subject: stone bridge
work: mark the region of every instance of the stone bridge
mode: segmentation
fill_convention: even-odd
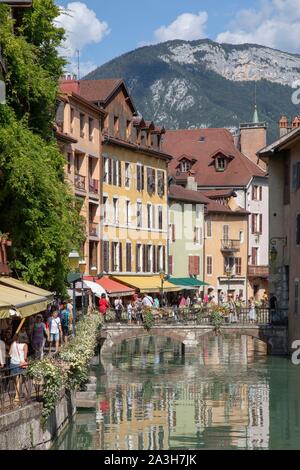
[[[102,328],[100,337],[101,347],[101,355],[104,356],[110,354],[115,346],[125,341],[146,336],[158,336],[170,338],[175,341],[180,342],[183,346],[183,352],[187,354],[196,352],[202,336],[216,334],[214,326],[206,325],[159,325],[155,326],[148,332],[143,326],[133,325],[125,325],[107,324]],[[220,334],[233,335],[246,335],[260,340],[267,344],[267,350],[269,355],[288,355],[288,349],[287,326],[263,325],[256,325],[252,324],[246,325],[231,324],[221,326],[220,330]]]

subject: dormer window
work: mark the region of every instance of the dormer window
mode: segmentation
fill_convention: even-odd
[[[191,163],[189,161],[185,160],[181,162],[181,172],[189,172],[191,169]]]
[[[221,172],[225,171],[227,162],[225,157],[221,156],[220,156],[216,158],[216,170],[220,172]]]

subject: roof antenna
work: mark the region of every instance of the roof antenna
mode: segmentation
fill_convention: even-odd
[[[257,107],[257,85],[255,81],[255,101],[254,112],[252,122],[256,124],[260,123],[259,122],[259,119]]]
[[[77,56],[77,75],[79,81],[80,79],[80,53],[79,49],[76,50]]]

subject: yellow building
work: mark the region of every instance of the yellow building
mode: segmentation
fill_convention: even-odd
[[[88,101],[93,111],[96,105],[101,115],[105,112],[102,134],[101,153],[103,174],[101,192],[102,215],[101,220],[102,229],[100,235],[102,242],[100,274],[148,274],[166,271],[168,219],[167,196],[167,168],[170,157],[161,151],[161,140],[164,129],[155,126],[153,122],[146,122],[138,115],[135,107],[122,80],[112,79],[110,80],[80,81],[64,82],[64,89],[79,95]],[[99,224],[98,204],[91,212],[90,222]],[[83,169],[82,177],[87,176]],[[84,164],[79,165],[79,171]]]
[[[248,295],[247,288],[248,243],[248,212],[235,205],[235,201],[231,199],[227,205],[212,201],[208,205],[208,210],[206,220],[205,249],[205,282],[209,284],[209,288],[214,290],[216,300],[221,292],[235,295],[240,295],[246,300]]]
[[[92,274],[101,270],[100,246],[101,198],[101,125],[105,116],[105,112],[78,95],[62,83],[56,119],[56,135],[60,148],[66,159],[65,174],[75,194],[80,212],[86,223],[86,240],[84,244],[82,256],[86,263],[86,274]]]

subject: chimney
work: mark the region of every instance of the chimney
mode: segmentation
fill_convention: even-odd
[[[289,132],[290,128],[290,125],[288,120],[286,116],[284,115],[282,115],[279,121],[279,136],[281,137],[285,135]]]
[[[194,172],[189,172],[187,179],[187,183],[186,188],[187,189],[191,190],[196,191],[198,190],[198,186],[196,180],[195,182],[195,177],[193,173]]]
[[[292,122],[292,129],[298,128],[300,125],[300,118],[299,116],[295,116]]]

